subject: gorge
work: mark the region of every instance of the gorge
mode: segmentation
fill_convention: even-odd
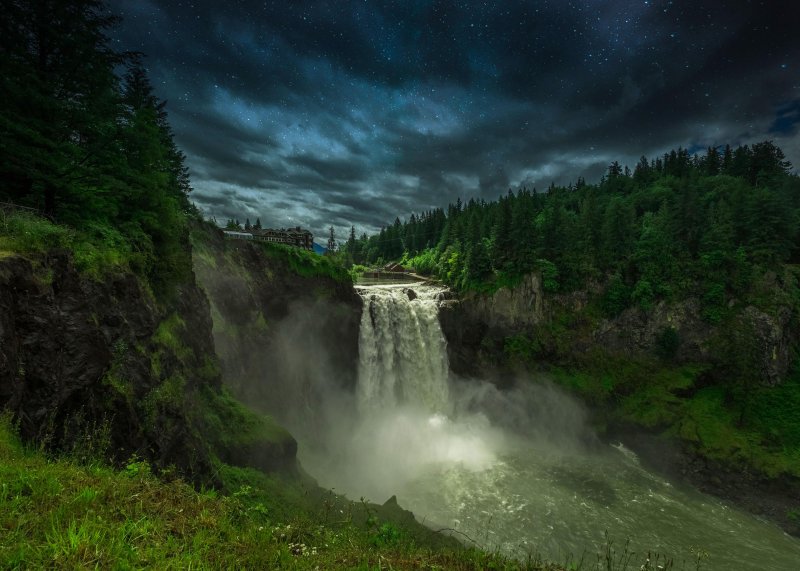
[[[455,529],[483,546],[521,557],[537,552],[555,560],[569,552],[579,558],[584,549],[598,548],[606,533],[620,541],[630,538],[632,551],[652,550],[688,563],[707,552],[702,568],[756,570],[769,560],[771,569],[793,569],[800,555],[800,543],[770,524],[756,519],[723,502],[666,479],[642,466],[635,454],[620,444],[608,446],[595,438],[586,423],[586,413],[580,404],[545,380],[520,379],[516,389],[501,392],[487,382],[449,378],[444,337],[438,325],[437,305],[443,293],[441,287],[413,284],[359,287],[364,306],[361,328],[356,423],[348,441],[339,436],[323,448],[339,452],[335,455],[300,457],[312,473],[319,474],[321,485],[345,491],[353,498],[368,493],[373,500],[396,494],[400,503],[429,525]]]
[[[800,544],[773,525],[652,469],[619,441],[596,435],[590,420],[592,412],[544,375],[506,372],[494,382],[451,371],[448,353],[458,359],[470,350],[464,341],[491,327],[488,322],[453,328],[459,303],[448,290],[438,285],[396,283],[355,287],[359,299],[319,278],[306,278],[293,291],[327,290],[324,305],[310,299],[295,303],[264,331],[252,319],[238,338],[248,344],[259,338],[260,355],[273,355],[269,368],[260,363],[241,392],[248,403],[257,402],[289,428],[299,442],[298,456],[302,465],[322,486],[351,497],[381,502],[392,496],[433,529],[453,529],[486,548],[525,558],[531,551],[559,561],[567,552],[576,557],[603,544],[605,531],[618,545],[630,538],[633,551],[652,550],[688,563],[708,552],[703,569],[761,569],[767,559],[774,569],[792,569],[800,551]],[[215,305],[224,293],[204,270],[202,259],[198,276],[210,294],[218,348],[238,346],[223,338],[233,330]],[[243,291],[269,291],[267,281],[253,287],[252,279],[231,278],[236,273],[222,270],[227,282],[242,280],[234,289],[241,301]],[[270,406],[268,395],[296,395]],[[440,316],[445,322],[450,340],[441,329]],[[226,257],[216,255],[218,269]],[[223,364],[227,363],[236,366],[223,352]],[[505,319],[499,311],[492,319]]]
[[[556,562],[602,552],[607,536],[620,550],[627,539],[632,553],[659,552],[691,567],[700,558],[703,569],[764,569],[793,569],[800,552],[799,542],[768,521],[748,515],[731,503],[695,491],[677,471],[652,469],[662,442],[652,434],[643,439],[597,423],[603,413],[565,388],[555,374],[497,362],[496,343],[510,319],[539,319],[532,327],[547,328],[555,300],[541,293],[535,274],[520,288],[485,299],[460,297],[433,283],[353,286],[349,276],[319,258],[299,259],[292,250],[226,241],[218,230],[202,223],[192,229],[194,281],[169,305],[156,304],[134,279],[121,277],[103,284],[80,276],[67,252],[27,260],[15,255],[0,260],[0,293],[4,403],[20,412],[20,433],[29,440],[59,436],[51,445],[75,451],[74,436],[95,434],[97,426],[110,426],[109,443],[124,466],[128,453],[140,454],[161,471],[172,464],[198,483],[226,486],[237,468],[221,468],[219,463],[256,469],[270,478],[317,479],[302,493],[314,495],[325,489],[365,502],[366,510],[384,509],[380,518],[413,517],[434,530],[444,529],[467,544],[523,559],[534,553]],[[795,505],[791,486],[774,490],[753,483],[751,493],[784,500],[784,511]],[[252,424],[230,401],[226,390],[265,417],[266,426]],[[773,340],[778,348],[792,327],[775,327]],[[618,322],[605,324],[605,335],[614,335]],[[279,514],[281,495],[270,508]]]

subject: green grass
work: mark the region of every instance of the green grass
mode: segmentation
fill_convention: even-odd
[[[19,445],[7,414],[0,417],[0,569],[54,568],[175,569],[502,569],[558,570],[564,567],[533,560],[523,563],[484,551],[454,546],[433,548],[420,544],[403,525],[381,517],[380,507],[353,504],[331,494],[312,496],[297,485],[251,470],[220,466],[225,495],[213,490],[197,491],[180,480],[164,481],[153,476],[145,462],[132,459],[121,472],[98,465],[80,465],[68,459],[48,459]]]
[[[156,344],[168,348],[180,359],[186,359],[192,351],[181,342],[181,336],[185,327],[185,322],[177,313],[173,313],[161,321],[152,339]]]
[[[800,447],[797,440],[800,435],[800,421],[797,417],[797,407],[800,402],[800,389],[796,379],[774,389],[764,388],[757,391],[750,406],[742,417],[741,410],[728,404],[725,389],[721,387],[710,387],[700,390],[686,402],[683,417],[672,427],[671,432],[692,444],[703,456],[742,466],[749,466],[770,477],[776,477],[787,473],[800,478]]]
[[[234,398],[225,390],[218,392],[207,389],[201,392],[202,410],[202,416],[200,420],[204,426],[204,432],[210,436],[217,449],[224,450],[261,443],[267,443],[275,445],[284,445],[292,440],[292,436],[270,417],[258,414],[251,411]]]
[[[12,253],[31,254],[43,254],[55,249],[66,249],[72,252],[76,269],[83,275],[98,281],[110,274],[134,270],[141,256],[134,252],[128,239],[112,227],[96,224],[90,224],[81,231],[51,222],[44,218],[23,212],[7,213],[0,212],[0,249],[6,256]]]

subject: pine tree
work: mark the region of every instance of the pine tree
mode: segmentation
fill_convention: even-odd
[[[0,117],[0,146],[4,151],[0,157],[0,175],[14,200],[40,207],[50,215],[59,215],[61,205],[79,203],[97,188],[99,159],[111,147],[108,135],[113,133],[117,115],[117,80],[113,69],[125,59],[111,49],[105,31],[117,20],[105,13],[99,0],[18,0],[3,2],[0,29]]]
[[[334,254],[336,250],[337,246],[335,238],[335,231],[333,226],[330,227],[330,232],[327,244],[327,254]]]

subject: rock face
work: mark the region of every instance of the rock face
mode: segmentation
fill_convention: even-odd
[[[122,464],[133,454],[150,461],[157,468],[175,466],[182,475],[195,480],[214,483],[213,456],[252,463],[236,451],[246,445],[229,438],[223,446],[219,427],[210,418],[244,418],[237,405],[223,395],[218,361],[214,349],[210,308],[205,294],[192,280],[181,285],[167,300],[157,301],[134,274],[111,276],[101,283],[82,276],[74,269],[70,252],[62,251],[31,258],[14,255],[0,259],[0,409],[9,408],[18,420],[22,437],[89,459],[105,457]],[[264,442],[254,435],[247,435],[246,447],[259,450],[258,456],[266,459],[259,467],[290,467],[295,463],[296,442],[287,434],[273,442]]]
[[[354,389],[357,374],[359,329],[362,302],[349,280],[326,275],[302,275],[303,271],[291,267],[287,252],[271,251],[258,244],[224,239],[221,232],[206,226],[199,235],[196,231],[194,264],[199,283],[207,293],[212,307],[214,341],[221,360],[224,381],[242,401],[285,422],[292,432],[317,430],[320,420],[313,411],[319,410],[318,401],[326,397],[331,388]]]
[[[542,322],[544,318],[543,293],[540,274],[532,273],[523,278],[520,284],[513,288],[501,288],[490,296],[472,295],[464,301],[464,305],[474,318],[484,323],[491,329],[514,331],[535,326]]]
[[[462,300],[445,302],[441,311],[442,328],[448,340],[448,351],[454,371],[466,375],[484,375],[502,360],[503,343],[506,338],[520,334],[536,335],[537,331],[551,326],[555,315],[568,315],[572,326],[565,336],[568,351],[581,352],[595,348],[622,355],[654,355],[659,352],[666,332],[673,334],[675,343],[671,357],[678,363],[703,362],[714,364],[719,361],[719,349],[726,332],[702,319],[700,301],[692,298],[670,304],[661,301],[648,311],[630,307],[614,318],[596,319],[585,314],[589,296],[585,291],[561,295],[544,295],[539,277],[533,273],[514,289],[502,288],[491,296],[469,295]],[[792,322],[792,313],[787,307],[779,308],[770,314],[750,305],[740,311],[738,321],[751,338],[745,342],[757,353],[762,384],[775,385],[785,378],[791,364],[792,354],[791,347],[797,342],[800,331]]]
[[[17,415],[23,438],[40,440],[58,447],[75,447],[82,438],[99,440],[92,446],[107,446],[121,461],[134,453],[163,466],[173,464],[189,475],[208,473],[211,467],[204,446],[192,432],[185,404],[176,399],[158,398],[169,389],[180,389],[190,396],[202,390],[219,391],[220,378],[214,371],[214,350],[210,332],[210,315],[204,294],[192,284],[185,284],[169,307],[160,307],[134,275],[122,274],[102,283],[83,278],[75,271],[69,252],[54,252],[36,260],[14,255],[0,260],[0,408],[7,407]],[[205,376],[191,373],[206,370]]]
[[[452,371],[463,376],[494,376],[498,360],[496,353],[502,346],[502,341],[506,336],[535,327],[546,320],[540,274],[529,274],[515,288],[502,288],[490,296],[471,294],[461,300],[445,300],[440,307],[440,320],[443,331],[448,341],[448,354]]]

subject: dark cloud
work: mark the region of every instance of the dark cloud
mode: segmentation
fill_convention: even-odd
[[[443,206],[460,195],[493,198],[516,185],[544,188],[554,181],[596,180],[613,159],[633,165],[642,154],[652,156],[678,146],[692,149],[772,138],[799,165],[800,47],[795,23],[800,20],[800,2],[687,0],[548,2],[451,2],[442,0],[305,2],[113,0],[110,7],[125,18],[115,37],[120,48],[144,51],[153,83],[168,106],[177,141],[187,154],[198,206],[219,218],[262,218],[262,223],[283,226],[301,224],[323,236],[332,223],[342,236],[351,225],[368,232],[411,212]]]

